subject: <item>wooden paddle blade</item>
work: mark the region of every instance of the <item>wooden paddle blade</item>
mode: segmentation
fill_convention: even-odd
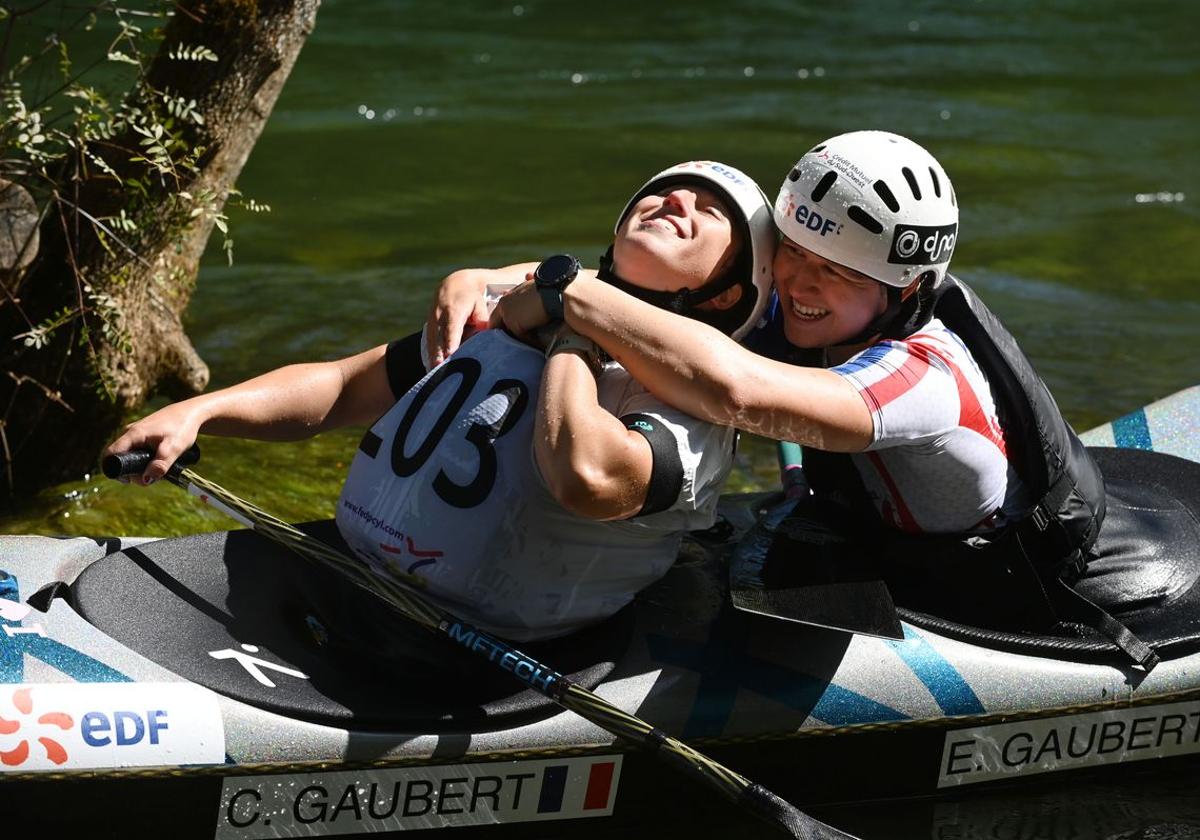
[[[883,581],[871,580],[809,585],[801,587],[776,589],[740,588],[731,590],[731,601],[737,609],[774,618],[841,631],[897,640],[905,639],[903,630],[889,591]]]

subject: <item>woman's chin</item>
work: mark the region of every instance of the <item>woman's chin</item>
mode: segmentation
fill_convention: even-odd
[[[793,318],[786,318],[784,325],[784,334],[790,344],[803,349],[815,349],[825,347],[834,342],[829,338],[830,329],[823,323],[824,319],[816,322],[804,321]]]
[[[614,250],[613,271],[622,279],[640,288],[655,291],[676,291],[682,288],[696,288],[705,281],[690,266],[680,263],[675,255],[646,248],[630,248],[620,251]]]

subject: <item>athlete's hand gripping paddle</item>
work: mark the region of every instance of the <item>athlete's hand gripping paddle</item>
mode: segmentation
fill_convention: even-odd
[[[505,661],[505,670],[526,685],[611,734],[651,750],[682,773],[705,784],[787,836],[809,840],[854,840],[853,836],[833,828],[805,814],[775,794],[574,683],[556,671],[482,631],[436,608],[409,590],[373,574],[360,563],[252,505],[176,462],[165,475],[167,480],[212,505],[267,538],[284,545],[309,560],[334,567],[353,582],[411,620],[469,650],[498,667]],[[106,476],[113,478],[142,473],[153,454],[130,452],[106,457],[101,465]],[[421,579],[413,577],[412,583],[419,587]]]

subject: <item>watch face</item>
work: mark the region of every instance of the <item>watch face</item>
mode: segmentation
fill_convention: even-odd
[[[549,257],[542,261],[535,271],[535,283],[540,286],[557,287],[573,277],[578,271],[580,265],[574,257],[564,254]]]

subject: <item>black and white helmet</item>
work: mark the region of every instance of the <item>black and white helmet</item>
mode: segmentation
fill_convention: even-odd
[[[915,279],[929,274],[935,285],[945,275],[956,243],[959,213],[951,181],[937,160],[920,145],[902,136],[882,131],[857,131],[833,137],[804,154],[786,178],[775,201],[774,220],[781,233],[795,243],[835,263],[849,267],[893,288],[905,288]]]
[[[769,301],[773,281],[772,266],[777,240],[768,199],[754,180],[733,166],[713,161],[691,161],[673,166],[657,174],[635,193],[617,218],[614,233],[619,233],[622,223],[635,204],[646,196],[675,186],[692,184],[714,190],[729,205],[742,232],[743,248],[733,266],[720,277],[697,289],[669,293],[646,291],[626,283],[612,273],[610,258],[602,261],[602,276],[636,297],[710,324],[736,339],[743,337],[760,319]],[[700,310],[695,307],[737,284],[742,284],[743,294],[734,306],[726,310]]]

